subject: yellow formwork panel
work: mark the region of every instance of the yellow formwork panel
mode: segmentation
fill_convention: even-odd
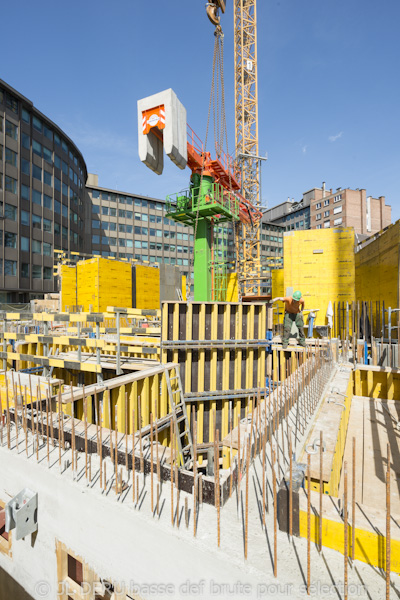
[[[138,265],[135,267],[136,279],[136,308],[146,309],[158,309],[160,306],[160,272],[157,268]]]
[[[272,294],[272,298],[281,297],[285,296],[284,281],[284,269],[272,269],[271,272]],[[273,317],[273,321],[274,325],[279,324],[279,315],[276,307],[280,305],[274,305]],[[281,315],[281,320],[283,318]],[[282,312],[282,310],[279,311]]]
[[[282,275],[275,274],[272,270],[273,285],[279,286],[280,293],[276,294],[273,286],[273,296],[285,295],[288,288],[301,291],[304,299],[306,309],[318,309],[316,325],[327,325],[326,313],[330,302],[347,302],[352,303],[355,299],[355,260],[354,256],[355,238],[353,228],[309,230],[284,233],[284,259],[283,282],[282,286]]]
[[[238,283],[238,277],[237,273],[229,273],[227,276],[227,292],[226,301],[229,302],[238,302],[239,300]]]
[[[369,243],[357,253],[355,258],[356,280],[356,297],[357,301],[369,301],[373,303],[373,309],[374,321],[376,317],[376,301],[385,302],[385,308],[390,307],[395,308],[399,307],[399,255],[400,233],[400,221],[397,221],[374,240]],[[394,318],[392,325],[396,324]]]
[[[382,370],[378,367],[370,367],[367,369],[356,369],[354,372],[354,395],[380,399],[393,399],[398,400],[400,397],[400,372],[393,370],[390,371]]]
[[[21,399],[24,398],[24,404],[28,405],[44,399],[49,392],[52,397],[57,393],[59,387],[62,382],[56,379],[49,379],[35,375],[29,375],[25,373],[18,373],[18,371],[9,371],[0,373],[0,403],[3,413],[6,409],[8,402],[8,408],[14,408],[16,398],[18,406],[21,406]]]
[[[354,532],[355,536],[354,558],[378,568],[385,569],[385,554],[384,550],[386,543],[386,538],[382,535],[356,527]],[[344,523],[324,517],[322,523],[322,546],[336,550],[344,554]],[[391,541],[391,570],[396,573],[400,573],[400,541],[393,539]],[[312,511],[310,521],[310,537],[312,542],[319,545],[319,518]],[[300,537],[307,538],[307,511],[300,510],[299,515]],[[348,540],[352,539],[351,525],[348,525]]]
[[[77,272],[78,300],[84,311],[106,312],[108,306],[132,307],[132,268],[130,263],[102,258],[94,258],[89,260],[79,261],[77,265]]]
[[[72,307],[78,305],[77,292],[77,271],[76,266],[65,265],[61,264],[59,267],[59,273],[61,280],[61,310],[66,311],[67,307]]]

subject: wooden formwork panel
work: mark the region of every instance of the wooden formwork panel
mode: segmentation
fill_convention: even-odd
[[[162,309],[162,362],[169,362],[172,357],[181,365],[182,381],[186,394],[195,394],[209,391],[250,390],[265,385],[265,379],[267,316],[267,306],[263,304],[215,303],[199,303],[165,302]]]
[[[161,358],[163,363],[172,361],[179,364],[186,402],[195,406],[196,410],[198,444],[205,444],[214,440],[214,431],[219,430],[220,439],[225,437],[230,429],[231,425],[236,426],[238,417],[243,418],[252,408],[259,390],[263,396],[266,378],[267,346],[266,334],[267,328],[272,329],[272,312],[265,303],[244,304],[238,303],[204,303],[164,302],[162,306],[162,325]]]

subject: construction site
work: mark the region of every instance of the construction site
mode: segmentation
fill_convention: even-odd
[[[361,241],[350,226],[285,232],[283,236],[283,263],[261,256],[261,207],[258,129],[256,0],[234,0],[235,54],[235,160],[224,151],[226,136],[223,61],[224,0],[209,1],[205,9],[215,31],[209,122],[217,123],[213,153],[207,131],[204,142],[189,128],[190,115],[172,88],[137,100],[138,160],[160,175],[167,155],[178,168],[191,170],[188,190],[167,196],[165,216],[193,231],[194,245],[188,279],[175,266],[59,252],[55,269],[60,293],[33,303],[30,310],[0,312],[0,599],[129,600],[164,598],[256,598],[393,599],[400,595],[400,220]],[[234,233],[234,260],[226,261],[218,250],[229,228]],[[287,330],[288,302],[299,306]],[[271,280],[272,294],[262,294],[265,280]]]

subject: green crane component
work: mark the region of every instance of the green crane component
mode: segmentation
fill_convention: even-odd
[[[220,269],[214,268],[213,245],[213,239],[214,225],[240,220],[240,199],[236,193],[229,191],[220,184],[215,182],[214,178],[209,175],[204,175],[194,172],[191,177],[190,189],[167,197],[167,217],[186,225],[194,228],[195,235],[194,244],[194,300],[203,302],[213,300],[213,292],[220,288],[223,282],[220,276]]]

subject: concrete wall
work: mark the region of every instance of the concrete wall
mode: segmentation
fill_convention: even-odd
[[[57,596],[57,577],[56,540],[62,541],[72,552],[82,557],[98,576],[112,582],[117,581],[142,585],[171,583],[177,591],[170,597],[179,598],[193,597],[185,591],[180,592],[178,587],[186,585],[189,578],[193,583],[205,579],[234,584],[240,579],[253,582],[253,586],[262,581],[262,573],[249,572],[241,558],[232,558],[209,542],[215,532],[215,519],[211,519],[210,531],[205,531],[202,538],[198,537],[194,544],[192,530],[182,525],[178,531],[170,526],[169,505],[163,512],[161,520],[152,518],[150,508],[134,510],[132,502],[118,502],[114,494],[102,495],[98,489],[92,489],[73,481],[67,474],[60,475],[57,466],[50,468],[0,447],[1,476],[0,481],[0,497],[8,501],[26,485],[38,493],[38,534],[14,542],[12,558],[0,554],[0,567],[19,583],[36,600],[54,600]],[[0,593],[1,600],[21,600],[17,597],[10,596]],[[157,598],[163,594],[142,594],[148,598]],[[213,515],[216,509],[210,507]]]

